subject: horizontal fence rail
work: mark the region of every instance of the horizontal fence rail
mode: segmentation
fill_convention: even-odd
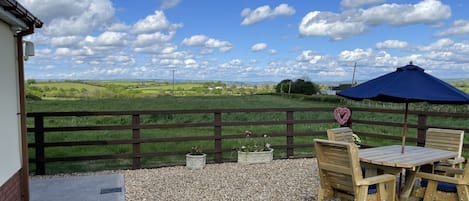
[[[310,148],[311,152],[304,157],[314,157],[312,138],[326,138],[326,129],[340,126],[335,121],[332,107],[320,107],[316,108],[279,108],[233,109],[191,110],[126,111],[80,112],[42,112],[28,113],[28,145],[32,156],[29,161],[35,166],[35,174],[39,175],[46,174],[46,164],[60,162],[101,160],[106,159],[131,159],[131,169],[142,169],[142,159],[148,157],[170,156],[187,154],[188,150],[181,150],[176,147],[159,151],[142,151],[143,144],[175,143],[206,141],[211,141],[213,149],[203,150],[214,157],[212,162],[219,163],[231,160],[224,158],[224,153],[233,152],[233,148],[226,145],[225,141],[241,139],[245,137],[243,132],[224,131],[225,128],[236,127],[239,131],[243,128],[260,126],[277,128],[276,130],[263,133],[272,138],[281,139],[279,143],[274,144],[273,148],[277,150],[284,150],[285,154],[275,158],[290,158],[299,157],[295,150],[302,148]],[[376,129],[389,130],[402,128],[403,124],[402,120],[403,110],[358,108],[350,108],[353,113],[348,123],[359,136],[370,140],[365,142],[364,147],[378,146],[372,140],[385,139],[396,142],[402,139],[399,135],[391,135],[376,131]],[[414,129],[415,137],[409,136],[407,141],[423,147],[425,141],[425,132],[428,127],[458,129],[469,132],[469,113],[451,113],[416,111],[409,111],[409,115],[414,117],[408,124],[409,130]],[[86,155],[47,156],[47,149],[71,147],[108,146],[111,145],[131,145],[131,152],[121,153]],[[130,138],[97,140],[82,139],[69,141],[49,141],[47,136],[53,133],[59,133],[63,135],[79,135],[97,131],[103,131],[107,132],[126,131],[130,132]],[[177,129],[182,128],[195,129],[208,128],[212,130],[210,134],[191,136],[175,136],[169,135],[154,137],[144,137],[144,132],[160,129],[168,130]],[[171,119],[176,115],[204,115],[210,120],[195,122],[186,119],[182,122],[168,122],[164,123],[147,121],[148,117],[154,117]],[[123,123],[113,124],[108,124],[104,122],[98,125],[90,125],[86,118],[113,118],[122,118]],[[431,118],[458,118],[461,126],[447,125],[435,125],[428,122],[428,120],[439,122]],[[280,118],[264,119],[256,116],[265,113],[272,113],[279,114]],[[248,116],[247,120],[223,119],[231,114]],[[51,126],[50,121],[56,121],[73,122],[65,126]],[[81,124],[74,124],[75,118],[85,118]],[[397,120],[385,120],[387,115]],[[385,119],[373,118],[384,115]],[[465,149],[469,149],[469,144],[464,144]]]

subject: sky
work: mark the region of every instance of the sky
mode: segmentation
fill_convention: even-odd
[[[252,0],[43,0],[17,0],[26,8],[44,22],[44,26],[25,39],[35,43],[35,56],[25,61],[25,75],[27,79],[105,80],[122,79],[171,80],[173,75],[178,80],[257,82],[279,82],[285,79],[303,79],[315,82],[351,82],[355,66],[355,80],[368,80],[392,71],[411,62],[434,76],[443,79],[469,78],[469,1],[463,0],[312,0],[304,1]]]

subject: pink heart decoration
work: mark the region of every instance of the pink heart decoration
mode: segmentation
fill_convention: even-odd
[[[350,109],[349,109],[345,107],[337,107],[334,111],[335,118],[337,122],[341,125],[345,125],[348,121],[350,119],[351,113]]]

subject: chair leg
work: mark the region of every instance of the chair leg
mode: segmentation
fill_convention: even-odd
[[[467,185],[457,185],[458,200],[463,201],[469,201],[469,190]]]
[[[324,201],[325,200],[325,196],[324,193],[325,195],[323,188],[321,187],[320,186],[318,192],[318,196],[317,200],[320,201]]]
[[[333,189],[328,186],[325,187],[325,188],[320,185],[318,193],[318,201],[323,201],[327,198],[332,198],[334,195],[334,193]]]
[[[438,182],[429,180],[426,189],[423,201],[434,201],[436,196],[437,190],[437,183]]]
[[[368,191],[368,186],[359,186],[356,193],[355,194],[355,201],[365,201],[367,199]]]
[[[394,201],[396,198],[396,182],[394,181],[389,181],[391,182],[386,182],[385,185],[381,184],[379,188],[380,194],[383,195],[387,195],[379,198],[381,199],[379,200],[388,201]],[[383,194],[380,193],[383,192]],[[383,199],[384,198],[386,199]]]

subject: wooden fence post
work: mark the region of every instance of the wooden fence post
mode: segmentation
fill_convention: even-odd
[[[293,137],[294,129],[294,112],[292,111],[287,111],[286,127],[286,132],[287,150],[287,158],[294,156],[294,147],[293,149],[294,141],[294,135]]]
[[[140,152],[140,116],[139,114],[135,114],[133,115],[132,116],[132,141],[133,139],[132,148],[132,155],[133,159],[132,164],[132,169],[140,169],[141,167],[141,162],[140,157],[141,159]]]
[[[35,121],[34,119],[35,125],[35,147],[36,171],[36,175],[44,175],[45,173],[45,157],[44,136],[44,117],[42,116],[35,116]]]
[[[215,137],[214,142],[214,150],[215,148],[214,156],[214,161],[217,163],[221,163],[223,162],[222,155],[222,128],[221,126],[222,116],[220,112],[215,112],[214,115],[214,133]]]
[[[417,134],[417,146],[424,146],[425,144],[426,135],[427,125],[427,115],[421,114],[419,114],[418,117]]]

